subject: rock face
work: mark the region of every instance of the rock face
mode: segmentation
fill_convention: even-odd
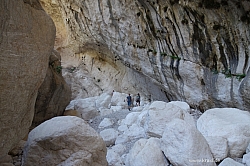
[[[219,165],[220,166],[245,166],[243,164],[239,163],[234,160],[230,158],[227,158],[223,160]]]
[[[161,139],[161,146],[162,150],[166,156],[173,165],[199,166],[201,165],[212,166],[216,166],[212,155],[209,147],[205,139],[199,131],[193,126],[183,120],[179,119],[173,119],[171,122],[167,123],[163,135]]]
[[[24,149],[23,162],[24,166],[34,165],[35,162],[37,166],[38,165],[59,165],[63,166],[74,165],[99,166],[107,166],[106,155],[106,147],[104,142],[101,137],[97,134],[95,130],[88,125],[85,121],[77,117],[71,116],[66,116],[64,117],[56,117],[46,121],[31,131],[29,135],[28,140]]]
[[[174,102],[168,103],[160,101],[154,101],[150,106],[148,112],[147,122],[145,123],[144,127],[146,130],[148,136],[150,136],[161,137],[163,133],[167,122],[170,122],[171,120],[176,118],[184,120],[191,125],[195,127],[195,122],[193,118],[187,111],[182,109],[182,108],[175,105]]]
[[[71,92],[70,88],[66,83],[62,76],[61,69],[60,55],[55,51],[54,50],[50,56],[49,65],[46,76],[43,82],[38,91],[38,95],[36,100],[35,109],[35,113],[34,118],[32,124],[32,128],[36,127],[37,126],[43,122],[53,117],[63,115],[64,110],[69,103],[71,98]]]
[[[128,0],[126,2],[109,0],[105,1],[87,0],[83,2],[79,0],[71,1],[65,0],[59,1],[41,0],[43,6],[55,22],[57,29],[56,49],[61,53],[64,64],[68,69],[80,67],[85,73],[81,72],[84,80],[91,84],[91,90],[84,86],[82,96],[97,94],[110,89],[107,85],[111,86],[116,90],[124,90],[135,93],[139,91],[147,95],[151,94],[153,99],[168,101],[176,100],[185,101],[192,106],[198,106],[203,109],[214,107],[237,107],[243,109],[249,109],[249,83],[250,75],[248,71],[249,65],[249,36],[248,31],[250,27],[250,2],[246,0],[239,1],[211,0],[207,1],[201,0],[188,1],[182,0],[175,1],[171,0],[146,1],[140,0],[136,1]],[[68,74],[68,80],[75,80],[75,74]],[[81,86],[72,82],[72,87]]]
[[[28,132],[33,119],[35,103],[38,90],[44,79],[45,78],[49,61],[49,57],[53,49],[55,37],[55,27],[53,22],[41,7],[38,1],[34,0],[29,1],[27,0],[20,1],[10,0],[4,0],[0,2],[0,81],[0,134],[1,132],[0,139],[1,140],[0,147],[0,158],[18,143]]]
[[[245,153],[245,152],[250,141],[250,135],[249,131],[250,127],[250,113],[246,111],[244,111],[234,108],[215,108],[213,109],[208,110],[198,119],[197,123],[197,127],[200,132],[205,136],[203,137],[221,137],[225,139],[227,139],[229,151],[228,157],[242,157],[243,153]],[[222,146],[218,148],[220,149],[226,149],[223,147],[225,147],[224,143],[220,144],[217,145]]]
[[[161,166],[168,166],[169,164],[161,150],[160,145],[160,140],[157,138],[152,138],[148,139],[141,139],[136,142],[133,147],[130,151],[128,155],[128,161],[126,165],[133,166],[150,166],[154,165]]]

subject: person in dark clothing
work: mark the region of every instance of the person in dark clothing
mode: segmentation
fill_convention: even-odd
[[[140,106],[140,94],[138,93],[136,97],[136,106]]]
[[[127,100],[129,112],[131,110],[132,100],[131,95],[130,97],[130,93],[127,97]]]

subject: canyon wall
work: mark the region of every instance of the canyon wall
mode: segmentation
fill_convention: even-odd
[[[38,0],[25,0],[21,1],[11,0],[1,0],[0,3],[0,81],[0,134],[0,159],[23,138],[27,135],[34,116],[34,109],[38,90],[46,75],[50,55],[53,50],[55,35],[56,33],[54,24],[50,17],[45,13]]]
[[[139,91],[146,95],[151,95],[153,99],[168,101],[175,100],[187,101],[192,107],[198,107],[203,110],[214,107],[236,107],[249,110],[249,79],[250,23],[250,0],[241,1],[231,0],[192,0],[188,1],[182,0],[128,0],[124,1],[112,0],[41,0],[41,4],[54,21],[57,29],[55,48],[62,56],[62,64],[69,82],[77,77],[88,78],[80,74],[86,72],[94,83],[82,89],[81,97],[91,96],[105,91],[109,91],[113,88],[120,91],[135,93]],[[71,87],[82,87],[82,84],[77,85],[71,82]],[[114,68],[101,66],[105,62]],[[111,75],[107,74],[106,70],[111,70]],[[90,65],[92,69],[83,66]],[[73,94],[74,98],[80,94]],[[90,59],[86,65],[86,59]]]

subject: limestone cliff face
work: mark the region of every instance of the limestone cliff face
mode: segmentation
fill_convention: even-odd
[[[105,81],[122,90],[141,91],[145,94],[151,94],[154,99],[167,100],[181,100],[186,101],[193,106],[198,106],[202,109],[213,107],[238,107],[244,109],[249,109],[249,83],[250,75],[249,70],[250,32],[250,0],[241,1],[231,0],[194,0],[190,1],[180,0],[128,0],[124,1],[110,0],[41,0],[43,6],[53,19],[57,28],[56,48],[62,55],[62,59],[64,67],[78,67],[84,63],[86,57],[91,59],[92,67],[98,68],[97,62],[105,61],[116,68],[120,75],[112,75]],[[98,75],[88,68],[85,68],[90,75],[107,77],[101,68]],[[97,86],[102,90],[105,83]],[[116,84],[111,82],[115,79],[119,80]]]
[[[43,9],[38,1],[34,0],[25,0],[21,1],[11,0],[1,0],[0,3],[0,81],[0,151],[0,159],[24,137],[27,135],[34,115],[34,108],[38,90],[45,77],[49,60],[49,56],[53,50],[55,35],[55,27],[53,22]]]

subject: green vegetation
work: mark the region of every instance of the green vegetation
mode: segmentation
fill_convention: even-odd
[[[218,74],[219,73],[217,69],[214,68],[210,71],[214,74]]]
[[[156,54],[158,52],[154,49],[155,50],[149,49],[148,48],[148,52],[153,52],[151,53]]]
[[[221,73],[225,75],[225,78],[232,78],[234,75],[236,78],[237,79],[240,81],[247,75],[243,73],[244,74],[232,74],[230,69],[226,69],[221,72]],[[212,74],[217,74],[220,72],[216,70],[218,69],[213,69],[210,71],[214,73]]]
[[[167,56],[167,53],[163,52],[161,52],[160,55],[165,56]]]
[[[224,74],[226,78],[231,78],[232,77],[231,70],[230,69],[226,69],[222,71],[222,74]]]
[[[237,78],[240,82],[246,75],[247,74],[236,74],[236,80]]]
[[[173,55],[170,55],[171,58],[180,60],[181,58],[177,56]]]
[[[62,66],[57,66],[56,69],[57,73],[60,74],[62,69]]]

